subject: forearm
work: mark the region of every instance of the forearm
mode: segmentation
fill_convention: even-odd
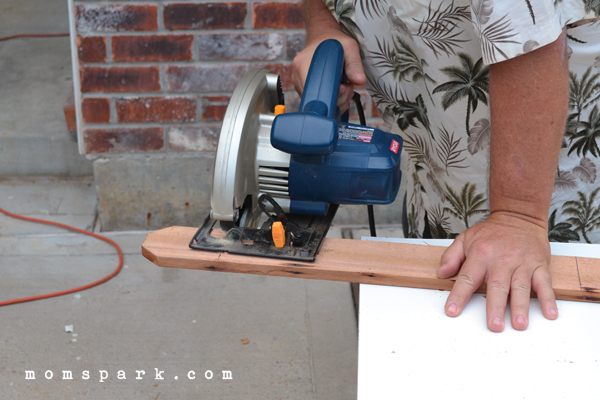
[[[303,13],[307,35],[307,43],[320,36],[325,32],[332,29],[341,31],[341,28],[338,23],[324,3],[323,0],[304,0],[303,5]]]
[[[557,41],[527,54],[490,66],[489,81],[491,119],[490,168],[489,191],[490,217],[461,233],[443,255],[438,273],[440,278],[449,278],[456,275],[456,281],[446,303],[446,314],[453,317],[460,314],[471,296],[484,281],[487,285],[486,317],[489,330],[496,332],[504,330],[504,319],[508,298],[510,293],[511,325],[518,330],[526,329],[529,323],[529,305],[532,288],[536,293],[544,316],[549,319],[556,319],[558,314],[549,267],[551,257],[547,233],[547,221],[558,158],[567,118],[569,91],[565,37],[564,32]]]
[[[491,213],[507,213],[535,223],[542,227],[546,227],[558,158],[566,123],[569,96],[568,73],[568,62],[563,32],[557,41],[527,54],[490,66],[489,82],[491,119],[490,171],[489,190]]]

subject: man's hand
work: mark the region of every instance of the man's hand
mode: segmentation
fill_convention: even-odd
[[[460,234],[444,255],[438,276],[448,278],[460,272],[446,305],[446,312],[450,317],[459,315],[471,295],[482,282],[487,282],[487,324],[490,330],[498,332],[504,329],[504,314],[508,296],[510,295],[512,327],[521,330],[527,328],[530,292],[531,287],[537,293],[545,318],[555,319],[558,315],[549,272],[550,250],[547,234],[547,223],[559,153],[566,123],[569,97],[568,60],[566,54],[565,31],[556,41],[526,54],[490,66],[489,83],[491,122],[489,197],[491,217]]]
[[[367,81],[362,64],[358,43],[352,38],[344,33],[339,25],[321,0],[305,0],[304,5],[304,14],[307,30],[307,38],[305,48],[295,57],[293,62],[292,81],[297,92],[301,95],[303,90],[313,54],[320,43],[328,39],[336,39],[341,43],[344,50],[344,68],[348,83],[340,85],[339,93],[337,104],[342,113],[346,111],[353,96],[355,85],[364,85]]]
[[[491,331],[498,332],[504,330],[504,318],[508,297],[510,293],[511,324],[516,330],[527,329],[531,288],[537,293],[544,317],[555,320],[558,316],[557,308],[549,271],[550,251],[546,228],[523,216],[502,212],[491,214],[487,220],[476,225],[461,233],[442,256],[441,265],[437,273],[440,278],[450,278],[458,273],[454,287],[447,300],[445,308],[447,316],[455,317],[460,314],[473,293],[483,282],[487,283],[487,326]]]

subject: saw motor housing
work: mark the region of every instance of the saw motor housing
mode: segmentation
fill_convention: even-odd
[[[340,43],[333,39],[322,43],[317,49],[313,57],[305,85],[299,112],[278,115],[274,120],[271,131],[271,145],[277,149],[292,155],[289,172],[290,213],[325,215],[329,204],[387,204],[396,199],[401,176],[399,165],[402,139],[377,129],[359,125],[340,122],[339,109],[336,104],[342,74],[343,60],[343,49]]]

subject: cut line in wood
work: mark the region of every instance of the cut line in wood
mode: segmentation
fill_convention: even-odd
[[[444,290],[451,290],[454,283],[453,279],[439,279],[436,274],[445,247],[375,241],[325,238],[314,262],[301,262],[279,259],[230,254],[226,252],[201,251],[189,248],[189,243],[198,228],[190,227],[171,227],[149,233],[142,246],[142,255],[155,264],[162,267],[192,269],[214,271],[338,281]],[[600,259],[559,256],[552,256],[551,271],[553,286],[557,299],[596,302],[600,302]],[[484,283],[477,291],[483,293],[487,290]]]

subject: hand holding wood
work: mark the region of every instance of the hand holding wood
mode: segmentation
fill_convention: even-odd
[[[504,318],[509,294],[510,295],[511,323],[516,330],[524,330],[528,327],[531,287],[537,293],[544,316],[549,319],[556,319],[558,315],[549,267],[551,258],[547,232],[543,227],[513,214],[497,212],[492,213],[488,219],[472,227],[461,233],[443,255],[437,273],[440,278],[448,278],[457,274],[456,282],[448,298],[445,308],[448,316],[454,317],[460,314],[471,296],[483,282],[487,284],[487,326],[491,331],[498,332],[504,330]]]

